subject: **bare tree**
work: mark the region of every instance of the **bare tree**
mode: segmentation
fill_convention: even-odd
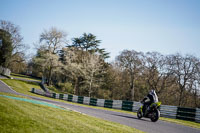
[[[45,59],[46,60],[43,65],[45,65],[45,69],[44,71],[49,74],[47,74],[48,84],[49,86],[51,83],[51,79],[52,73],[59,65],[58,61],[59,59],[57,53],[58,55],[58,50],[62,48],[61,47],[65,42],[66,44],[66,33],[55,28],[51,28],[50,30],[44,30],[44,31],[40,36],[40,43],[42,43],[42,47],[45,49],[45,53],[41,59]]]
[[[171,76],[170,71],[169,71],[166,57],[157,52],[147,52],[145,56],[145,64],[146,62],[145,68],[146,70],[143,75],[146,80],[147,83],[150,89],[155,89],[158,94],[163,92],[164,90],[165,89],[173,84],[173,78]]]
[[[128,50],[124,50],[116,59],[117,61],[124,70],[128,72],[130,79],[130,90],[129,95],[130,93],[130,99],[133,100],[134,100],[134,83],[136,75],[137,74],[138,74],[142,66],[142,61],[143,53],[138,52],[133,50],[132,51]]]
[[[168,56],[169,60],[169,63],[171,67],[170,70],[172,75],[173,74],[176,78],[176,82],[178,86],[179,97],[178,104],[179,106],[183,106],[185,98],[185,91],[190,89],[191,85],[190,84],[192,79],[194,79],[195,74],[196,70],[195,69],[195,65],[193,61],[194,57],[190,55],[187,55],[184,57],[179,54],[174,55]]]
[[[128,98],[127,95],[127,91],[130,92],[130,77],[128,73],[127,75],[127,71],[124,71],[124,68],[122,68],[119,62],[112,62],[111,66],[107,72],[108,74],[108,78],[107,80],[109,81],[106,81],[110,87],[111,94],[111,98],[115,99],[128,100],[126,99],[130,100],[129,96]]]
[[[74,94],[79,94],[80,90],[79,89],[78,83],[85,84],[83,85],[87,88],[85,89],[90,97],[94,90],[93,88],[97,88],[98,87],[100,82],[100,78],[95,77],[101,72],[102,72],[102,67],[103,65],[101,57],[98,55],[90,53],[87,51],[82,51],[76,48],[76,47],[73,47],[69,48],[63,48],[62,59],[64,64],[63,69],[66,74],[67,72],[70,79],[74,80]],[[79,81],[79,79],[82,79],[82,81]]]
[[[40,36],[40,42],[43,43],[44,41],[44,44],[42,45],[46,46],[49,51],[54,54],[58,52],[58,50],[62,48],[62,45],[66,43],[67,42],[66,38],[67,34],[66,33],[62,31],[57,29],[58,28],[53,27],[51,28],[49,29],[51,30],[44,30],[44,31]]]
[[[200,98],[200,60],[198,58],[194,57],[192,57],[192,61],[194,65],[195,69],[195,72],[193,78],[190,79],[190,87],[189,85],[190,89],[189,87],[190,92],[193,96],[194,102],[194,107],[200,107],[200,102],[198,102],[198,98]]]
[[[52,54],[54,53],[48,52],[48,51],[41,48],[41,49],[38,50],[38,55],[34,58],[33,59],[34,64],[37,65],[40,70],[38,70],[42,72],[44,77],[47,77],[47,84],[50,85],[51,85],[51,77],[53,73],[53,72],[58,71],[60,70],[58,69],[62,67],[61,61],[60,63],[59,58],[60,57],[56,54]]]
[[[99,76],[97,79],[97,76],[101,71],[102,73],[103,63],[100,56],[95,54],[87,53],[87,54],[83,59],[82,63],[82,67],[84,75],[84,77],[86,80],[86,82],[84,83],[88,84],[89,87],[88,91],[89,95],[90,98],[92,96],[90,95],[94,92],[93,87],[96,88],[100,85],[100,80]]]

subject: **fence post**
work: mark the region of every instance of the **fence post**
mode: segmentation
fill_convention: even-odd
[[[90,103],[90,97],[84,97],[83,102],[83,104],[89,105]]]
[[[113,100],[105,100],[104,107],[108,108],[112,108],[113,106]]]
[[[31,92],[34,93],[35,92],[35,88],[32,88]]]
[[[73,96],[74,95],[68,95],[68,101],[72,102]]]
[[[176,119],[186,120],[191,121],[195,121],[196,109],[194,108],[188,108],[182,107],[178,107],[177,110]]]
[[[133,103],[133,101],[122,101],[122,110],[131,111],[132,111]]]
[[[137,112],[139,108],[140,108],[142,104],[139,102],[134,102],[133,105],[132,111],[135,112]]]
[[[83,96],[78,96],[78,103],[83,104],[84,98]]]
[[[105,107],[104,106],[105,99],[97,99],[97,104],[96,105],[101,107]]]
[[[196,112],[195,121],[199,123],[200,123],[200,108],[196,108]]]
[[[122,109],[122,100],[113,100],[113,104],[112,108],[117,109]]]
[[[68,98],[68,94],[64,94],[63,100],[66,100],[67,102]]]
[[[63,99],[63,94],[59,94],[59,99]]]
[[[74,95],[73,94],[72,102],[76,102],[77,104],[78,100],[78,96]]]
[[[161,105],[160,109],[161,117],[173,118],[176,119],[177,111],[177,106],[171,106],[165,105]]]
[[[90,98],[90,101],[89,105],[96,106],[97,104],[97,99],[95,98]]]

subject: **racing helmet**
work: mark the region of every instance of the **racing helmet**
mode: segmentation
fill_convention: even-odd
[[[151,90],[150,90],[149,94],[151,95],[155,95],[155,90],[153,89]]]

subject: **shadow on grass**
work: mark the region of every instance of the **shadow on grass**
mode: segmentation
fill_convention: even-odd
[[[26,80],[21,80],[13,79],[20,82],[23,82],[30,85],[41,85],[39,84],[41,83],[32,81]]]
[[[32,76],[19,74],[11,73],[11,76],[16,76],[20,78],[20,77],[25,78],[31,78],[37,80],[41,80],[41,78],[36,77]]]

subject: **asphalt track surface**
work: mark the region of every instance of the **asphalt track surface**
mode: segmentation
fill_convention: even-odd
[[[75,105],[65,103],[51,100],[46,99],[32,96],[27,95],[19,93],[13,90],[4,83],[1,80],[0,83],[0,92],[3,92],[15,94],[25,96],[31,98],[35,100],[43,101],[57,105],[69,109],[80,112],[84,114],[92,116],[106,120],[119,123],[125,125],[138,129],[145,132],[152,133],[200,133],[200,129],[193,128],[185,126],[167,122],[159,120],[156,122],[151,122],[150,119],[144,118],[140,120],[135,116],[133,115],[117,112],[104,110],[91,108],[90,107],[86,107]]]

